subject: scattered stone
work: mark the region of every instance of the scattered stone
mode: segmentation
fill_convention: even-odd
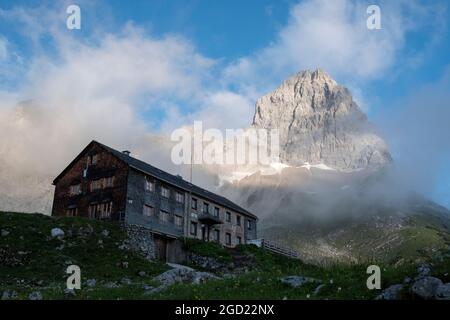
[[[436,291],[435,298],[438,300],[450,300],[450,283],[446,283],[438,287],[438,288]]]
[[[89,224],[85,225],[87,226],[80,226],[76,232],[81,241],[84,241],[91,236],[94,231],[94,228]]]
[[[146,276],[146,272],[144,271],[139,271],[138,274],[140,277],[145,277]]]
[[[300,287],[305,284],[308,283],[321,283],[322,281],[317,279],[308,277],[300,276],[288,276],[281,279],[280,279],[282,283],[289,285],[295,288]]]
[[[313,293],[314,295],[318,295],[320,292],[325,286],[325,284],[319,284],[321,285],[317,286]]]
[[[5,290],[2,295],[1,300],[13,300],[18,298],[18,293],[16,291],[12,290]]]
[[[113,282],[109,282],[105,284],[105,287],[108,288],[116,288],[120,287],[117,283]]]
[[[65,263],[67,265],[72,265],[72,261],[70,260],[66,260]]]
[[[149,285],[145,284],[144,286],[143,284],[143,288],[146,292],[147,291],[154,289],[156,287]]]
[[[442,281],[440,279],[433,277],[428,276],[418,279],[412,286],[410,290],[412,294],[420,298],[425,299],[431,299],[436,295],[437,291],[438,288],[443,285]]]
[[[74,289],[68,289],[68,288],[64,290],[64,294],[68,296],[72,296],[75,297],[76,295],[76,293]]]
[[[404,284],[408,284],[411,283],[412,279],[409,277],[405,277],[405,279],[403,281]]]
[[[431,269],[429,265],[427,264],[420,264],[417,269],[418,277],[424,277],[429,275],[431,271]]]
[[[28,297],[30,301],[31,300],[42,300],[43,297],[42,296],[41,292],[37,291],[33,291],[35,292],[30,293]]]
[[[99,239],[98,242],[99,245],[102,245],[103,244],[103,240],[101,239]]]
[[[63,230],[59,228],[55,228],[51,229],[51,234],[52,238],[54,238],[63,239],[64,235],[65,234]]]
[[[126,269],[128,268],[129,264],[129,263],[125,261],[126,262],[122,262],[122,267]]]
[[[6,230],[2,229],[1,232],[1,236],[4,237],[8,236],[10,232]]]
[[[234,269],[234,267],[225,263],[221,262],[214,258],[197,255],[192,253],[189,258],[189,259],[192,264],[202,268],[202,269],[206,269],[216,271],[222,269]]]
[[[42,286],[44,282],[43,280],[39,280],[37,283],[38,286]]]
[[[160,282],[162,286],[169,286],[175,283],[188,283],[197,284],[202,283],[208,280],[221,279],[218,277],[211,273],[205,272],[198,272],[193,269],[185,266],[181,266],[167,271],[161,274],[153,279]]]
[[[110,233],[109,232],[109,231],[105,229],[105,231],[104,229],[101,233],[102,236],[107,237],[108,237]]]
[[[132,281],[128,278],[122,278],[121,281],[122,284],[127,285],[133,284],[132,283]]]
[[[91,288],[96,286],[96,280],[94,279],[89,279],[86,281],[86,285],[89,287],[91,287]]]
[[[382,293],[375,298],[377,300],[396,300],[400,299],[400,294],[404,287],[402,284],[394,284],[383,290]]]

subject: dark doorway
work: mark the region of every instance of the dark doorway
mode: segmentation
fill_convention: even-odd
[[[167,258],[167,239],[161,237],[157,237],[155,236],[154,240],[155,244],[155,248],[156,252],[155,251],[156,258],[164,262],[166,262]]]
[[[206,227],[204,226],[202,226],[201,230],[202,236],[202,240],[205,241],[206,241]]]

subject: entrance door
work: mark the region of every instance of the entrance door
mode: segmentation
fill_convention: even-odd
[[[154,238],[155,244],[156,254],[156,258],[164,262],[166,262],[167,256],[167,239],[165,239],[160,237],[156,237]]]
[[[204,226],[202,226],[201,230],[202,236],[202,240],[205,241],[206,241],[206,227]]]

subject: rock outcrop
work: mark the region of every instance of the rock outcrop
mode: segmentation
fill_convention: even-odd
[[[391,162],[391,156],[383,139],[378,136],[365,115],[353,99],[348,89],[338,84],[327,74],[321,70],[300,72],[285,81],[274,91],[262,97],[257,101],[253,124],[255,128],[280,129],[280,157],[283,163],[292,165],[315,164],[325,164],[335,169],[350,170],[379,167]]]

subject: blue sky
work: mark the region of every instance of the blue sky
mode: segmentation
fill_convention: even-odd
[[[0,5],[0,96],[4,103],[39,98],[49,104],[73,99],[74,105],[64,111],[76,110],[83,126],[82,114],[91,115],[97,105],[108,102],[116,105],[117,117],[127,120],[122,130],[164,131],[202,117],[211,118],[211,125],[228,120],[238,127],[250,123],[255,99],[277,85],[282,80],[301,69],[321,67],[341,83],[348,86],[371,120],[383,129],[395,158],[406,167],[420,163],[421,171],[428,172],[432,181],[426,188],[429,195],[440,202],[450,206],[450,145],[442,138],[442,145],[429,151],[431,159],[408,156],[437,137],[450,137],[450,133],[444,122],[436,122],[436,114],[449,115],[448,102],[429,110],[433,115],[429,121],[412,116],[410,120],[419,133],[415,143],[405,143],[412,132],[401,131],[403,116],[430,106],[409,106],[420,100],[415,95],[449,97],[450,49],[449,3],[445,1],[329,1],[317,0],[295,1],[281,0],[147,1],[2,1]],[[76,31],[65,30],[66,8],[70,3],[81,6],[82,30]],[[381,9],[382,29],[370,31],[365,27],[367,15],[365,10],[369,4],[378,4]],[[109,67],[110,77],[99,80],[102,71]],[[97,77],[85,76],[93,68],[97,68]],[[80,82],[69,77],[70,73],[79,73]],[[81,62],[92,67],[85,70],[80,69]],[[186,58],[180,59],[174,54],[178,51]],[[117,138],[112,132],[104,140]],[[74,94],[71,90],[79,90],[84,94]],[[123,73],[123,80],[113,72]],[[108,131],[109,127],[90,134]],[[108,97],[103,92],[115,92]],[[155,80],[152,70],[159,75]],[[137,76],[138,70],[147,70]],[[89,99],[92,105],[84,107]],[[110,123],[119,123],[115,118]]]

